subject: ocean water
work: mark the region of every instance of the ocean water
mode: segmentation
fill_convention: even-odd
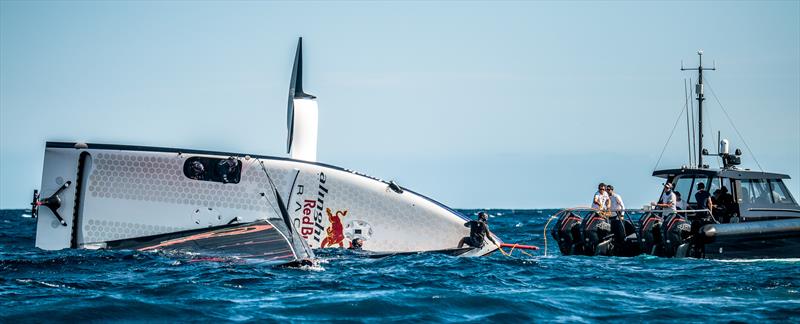
[[[561,322],[630,321],[707,322],[800,322],[800,260],[721,261],[686,259],[665,259],[647,256],[627,258],[560,256],[551,239],[547,256],[539,250],[531,256],[515,252],[510,258],[499,253],[483,258],[460,258],[436,254],[401,255],[375,259],[362,257],[347,251],[332,250],[321,253],[322,263],[319,269],[286,269],[251,263],[196,261],[150,252],[69,250],[43,251],[34,248],[35,225],[33,220],[21,217],[23,210],[2,210],[0,216],[0,322],[79,321],[149,321],[172,322],[197,321],[326,321],[509,322],[556,321]],[[490,228],[506,241],[543,246],[543,226],[554,210],[491,210]]]

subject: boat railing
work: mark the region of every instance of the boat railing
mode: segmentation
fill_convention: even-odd
[[[565,208],[558,211],[552,216],[560,216],[560,214],[567,212],[583,213],[588,212],[594,212],[603,215],[613,215],[621,213],[626,214],[645,214],[649,213],[662,214],[672,214],[676,213],[680,214],[703,213],[709,212],[709,209],[695,209],[685,210],[679,209],[675,210],[669,209],[661,209],[641,208],[627,209],[613,210],[601,209],[586,207],[575,207],[571,208]]]

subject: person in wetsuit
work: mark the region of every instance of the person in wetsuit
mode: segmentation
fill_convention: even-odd
[[[465,223],[464,226],[470,228],[470,236],[461,238],[457,248],[462,248],[465,244],[474,248],[480,248],[484,246],[485,240],[487,238],[496,245],[499,245],[492,237],[487,223],[488,221],[488,215],[484,212],[479,212],[478,215],[479,219],[475,221],[470,221]]]
[[[197,160],[192,161],[192,162],[190,166],[189,173],[191,179],[200,180],[205,180],[205,167],[202,162],[201,162]]]
[[[351,243],[350,247],[347,249],[351,250],[354,250],[359,251],[363,249],[363,240],[360,238],[356,238],[352,240]]]
[[[217,170],[223,183],[227,183],[232,182],[237,183],[239,180],[237,176],[238,167],[238,163],[234,157],[227,157],[229,158],[220,161],[217,165]]]

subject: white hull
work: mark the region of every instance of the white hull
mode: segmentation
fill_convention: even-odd
[[[74,183],[61,194],[62,205],[58,210],[68,225],[61,225],[50,210],[44,207],[40,209],[37,227],[36,246],[45,249],[97,246],[103,242],[222,225],[232,222],[248,222],[260,219],[281,219],[278,208],[271,195],[267,176],[261,166],[261,161],[283,197],[296,229],[312,248],[331,247],[349,247],[351,239],[358,237],[364,239],[364,250],[384,252],[406,252],[440,250],[455,247],[461,238],[468,235],[464,216],[430,199],[407,190],[392,190],[387,182],[329,165],[275,157],[247,156],[240,154],[129,146],[93,144],[77,150],[72,143],[47,143],[41,189],[43,198],[52,195],[66,180]],[[191,179],[187,176],[186,163],[194,158],[210,158],[210,162],[225,159],[231,155],[241,162],[239,182],[231,183]],[[498,248],[489,242],[483,249],[469,255],[484,255]]]

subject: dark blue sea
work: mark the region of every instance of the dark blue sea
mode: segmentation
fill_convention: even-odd
[[[460,258],[437,254],[398,255],[377,259],[366,258],[349,252],[335,251],[321,254],[323,261],[319,269],[307,270],[276,268],[260,264],[229,262],[193,262],[173,256],[147,252],[70,250],[44,251],[34,248],[35,225],[33,220],[21,217],[23,210],[2,210],[0,221],[0,322],[87,321],[187,322],[192,321],[290,321],[307,322],[328,321],[501,322],[593,322],[600,321],[623,322],[657,321],[676,322],[800,322],[800,260],[718,261],[687,259],[666,259],[647,256],[628,258],[561,256],[550,241],[547,257],[541,250],[530,256],[514,251],[511,258],[498,253],[483,258]],[[543,226],[554,210],[491,210],[490,227],[506,241],[543,246]]]

